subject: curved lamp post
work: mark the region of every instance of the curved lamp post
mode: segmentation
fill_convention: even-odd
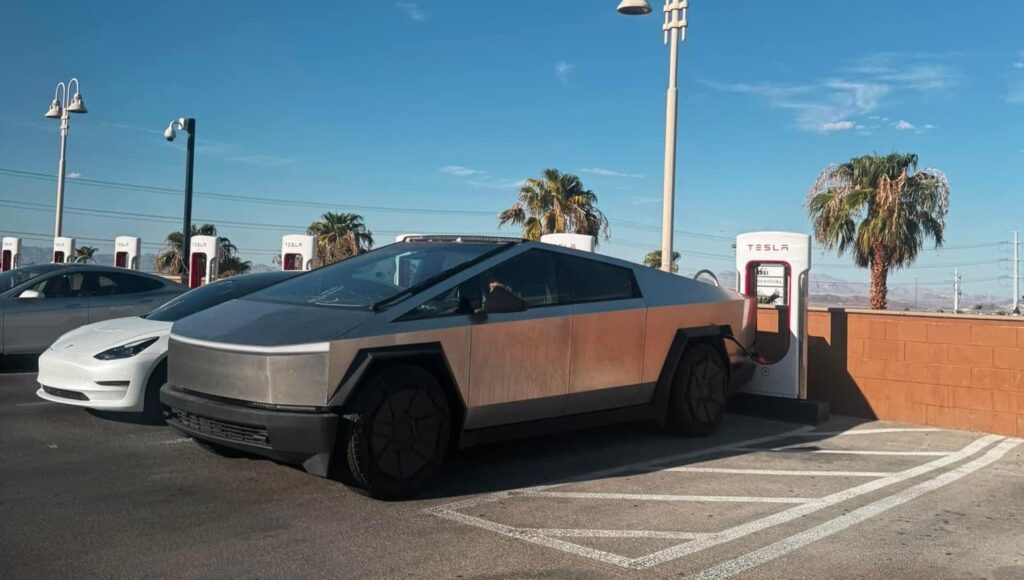
[[[679,44],[684,41],[687,24],[686,15],[688,7],[688,0],[665,0],[663,30],[664,42],[670,46],[669,75],[667,98],[664,168],[662,242],[661,253],[662,259],[661,270],[668,272],[672,272],[674,202],[677,123],[677,61]],[[617,8],[618,12],[627,15],[648,15],[652,10],[647,0],[622,0]]]
[[[84,114],[88,112],[84,104],[79,88],[79,82],[77,78],[73,78],[66,84],[60,81],[55,90],[55,97],[45,115],[46,118],[60,119],[61,145],[58,172],[56,211],[54,237],[60,237],[62,233],[62,219],[64,200],[66,155],[66,146],[69,124],[69,113]],[[69,102],[71,85],[75,85],[75,91]]]
[[[165,139],[170,142],[176,138],[176,129],[186,131],[188,135],[186,151],[186,163],[182,239],[182,269],[183,283],[187,280],[189,255],[190,251],[192,201],[195,135],[195,118],[182,117],[170,123],[164,133]]]

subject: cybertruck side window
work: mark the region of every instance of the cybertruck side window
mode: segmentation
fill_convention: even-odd
[[[629,269],[589,259],[561,254],[558,256],[560,269],[571,281],[573,303],[582,303],[628,299],[641,297],[633,272]]]
[[[411,320],[473,313],[480,309],[483,296],[492,284],[500,284],[524,300],[530,309],[568,303],[569,291],[560,284],[555,257],[552,253],[541,250],[531,250],[504,262],[422,304],[399,320]]]

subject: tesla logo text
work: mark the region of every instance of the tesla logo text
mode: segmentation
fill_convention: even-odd
[[[764,244],[748,244],[748,251],[761,251],[768,252],[789,251],[789,244],[784,243],[782,244],[775,244],[768,243]]]

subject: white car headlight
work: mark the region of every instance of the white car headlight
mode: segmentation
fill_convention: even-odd
[[[157,341],[159,337],[152,337],[139,340],[109,349],[95,355],[94,358],[100,360],[112,360],[128,358],[135,356],[143,351]]]

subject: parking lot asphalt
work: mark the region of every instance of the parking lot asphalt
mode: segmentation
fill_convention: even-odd
[[[6,372],[0,377],[0,578],[172,577],[176,578],[465,577],[597,578],[617,576],[783,578],[1024,578],[1024,447],[1017,439],[839,417],[817,428],[729,415],[713,436],[697,440],[672,437],[640,424],[476,448],[456,455],[438,483],[419,499],[389,503],[372,500],[340,485],[264,459],[219,457],[167,428],[101,418],[76,408],[43,402],[35,397],[34,372]]]

